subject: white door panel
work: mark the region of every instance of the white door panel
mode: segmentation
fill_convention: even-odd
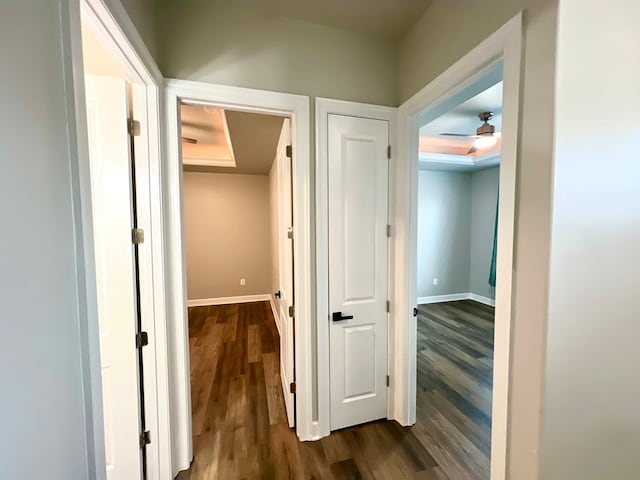
[[[388,242],[387,233],[388,211],[388,167],[387,150],[389,139],[389,125],[386,121],[334,115],[329,115],[328,123],[329,229],[329,285],[330,345],[331,430],[337,429],[385,417],[387,406],[387,348]],[[334,317],[340,311],[344,319]]]
[[[280,343],[281,376],[286,409],[289,426],[293,428],[295,421],[295,397],[290,391],[290,384],[295,381],[294,374],[294,319],[289,317],[288,310],[294,303],[293,262],[293,242],[287,233],[293,226],[292,199],[292,159],[286,156],[286,149],[291,143],[290,119],[286,118],[284,122],[277,148],[278,212],[279,286],[281,297],[278,301],[278,310],[281,324]]]
[[[127,83],[121,79],[88,75],[86,79],[87,117],[88,124],[97,290],[105,431],[105,445],[108,480],[133,480],[141,478],[141,452],[139,446],[140,421],[139,410],[138,356],[135,345],[136,321],[135,279],[133,249],[131,239],[132,213],[130,141],[127,129],[128,105]]]

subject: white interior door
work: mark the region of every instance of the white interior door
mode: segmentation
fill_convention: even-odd
[[[294,319],[289,316],[289,307],[294,305],[293,258],[293,242],[292,238],[293,226],[292,195],[292,159],[287,156],[286,150],[291,141],[290,119],[286,118],[284,122],[277,148],[278,204],[279,219],[278,234],[279,262],[279,289],[281,297],[278,301],[278,311],[280,318],[281,329],[280,336],[280,350],[281,376],[286,409],[289,426],[293,427],[295,423],[295,396],[291,393],[290,384],[295,382],[294,358]]]
[[[333,430],[386,417],[387,407],[387,345],[388,239],[387,234],[388,212],[388,164],[389,126],[387,121],[352,117],[330,114],[328,120],[328,178],[330,357],[331,429]]]
[[[131,236],[132,224],[132,205],[130,155],[130,140],[127,129],[128,109],[128,93],[126,81],[122,79],[88,75],[86,80],[87,114],[89,140],[98,305],[107,473],[107,480],[133,480],[141,478],[141,451],[139,446],[140,416],[138,361],[135,338],[137,328],[134,260]]]

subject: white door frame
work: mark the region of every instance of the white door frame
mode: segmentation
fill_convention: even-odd
[[[296,431],[301,440],[312,440],[313,344],[311,301],[312,301],[311,208],[309,97],[304,96],[198,82],[171,79],[166,81],[167,146],[166,183],[167,228],[169,295],[173,300],[169,313],[171,320],[170,328],[174,362],[171,366],[174,414],[173,418],[176,466],[180,470],[188,468],[193,455],[192,450],[188,320],[186,308],[182,202],[182,169],[179,124],[179,102],[185,102],[249,112],[291,117],[293,157],[294,246],[295,322],[296,326],[295,351],[296,385]]]
[[[104,443],[104,432],[94,249],[90,175],[81,27],[82,20],[86,21],[105,46],[121,63],[140,95],[136,95],[137,118],[141,123],[141,135],[136,138],[136,154],[142,153],[148,162],[139,162],[137,166],[137,178],[145,180],[137,184],[139,225],[147,232],[145,247],[140,249],[141,302],[143,327],[149,336],[149,346],[144,350],[146,423],[153,442],[147,447],[147,466],[149,479],[172,478],[166,332],[165,305],[161,157],[160,135],[161,127],[160,114],[162,75],[119,0],[68,0],[68,17],[62,16],[62,28],[67,32],[70,43],[64,46],[73,61],[68,86],[73,93],[73,104],[69,108],[77,129],[77,137],[71,141],[79,159],[73,171],[79,198],[77,214],[82,225],[82,243],[79,247],[84,268],[79,277],[83,279],[82,291],[87,312],[86,337],[83,354],[86,367],[87,415],[92,423],[88,427],[89,462],[91,477],[99,479],[106,479]]]
[[[317,371],[317,418],[314,422],[314,438],[320,438],[330,434],[330,403],[329,312],[328,306],[329,298],[329,287],[328,233],[329,229],[328,212],[328,115],[333,114],[389,121],[389,140],[392,154],[389,165],[389,212],[393,212],[396,148],[396,124],[397,108],[322,98],[317,98],[315,103],[316,115],[316,278],[317,299],[316,303]],[[388,357],[389,373],[392,365],[394,341],[393,316],[390,312],[388,323],[389,345]],[[388,299],[393,303],[393,275],[394,269],[393,242],[390,242]],[[391,388],[388,397],[387,417],[392,418],[395,410],[394,399]]]
[[[393,417],[405,426],[416,422],[417,340],[417,323],[412,311],[416,303],[417,255],[417,209],[418,135],[419,121],[424,113],[459,93],[468,85],[485,75],[491,67],[501,63],[503,70],[503,140],[501,153],[497,272],[493,385],[491,480],[504,480],[506,475],[507,436],[512,288],[513,254],[518,146],[522,33],[522,14],[520,13],[398,108],[398,150],[395,222],[398,226],[394,240],[396,257],[396,278],[395,303],[391,306],[396,320],[396,350],[394,372],[398,381],[391,386],[396,399]]]

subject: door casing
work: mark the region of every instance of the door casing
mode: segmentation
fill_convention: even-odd
[[[401,105],[398,110],[398,154],[394,219],[398,226],[392,240],[395,252],[395,301],[391,307],[395,320],[395,350],[392,389],[395,397],[393,417],[402,425],[413,425],[416,421],[417,344],[417,323],[412,311],[417,299],[416,289],[417,269],[417,212],[418,132],[420,123],[437,109],[476,82],[497,66],[503,69],[503,131],[501,155],[496,300],[495,320],[491,457],[491,480],[504,480],[506,476],[512,308],[512,288],[519,117],[522,33],[523,13],[519,13],[434,80]]]
[[[182,179],[181,146],[179,128],[179,106],[181,102],[192,104],[289,117],[291,121],[293,160],[293,220],[295,307],[296,431],[300,440],[316,440],[313,413],[313,398],[314,392],[313,359],[315,348],[312,332],[312,260],[310,248],[311,242],[311,184],[309,98],[305,96],[183,80],[167,79],[165,85],[167,154],[166,161],[165,223],[167,230],[167,264],[168,288],[172,303],[169,307],[172,358],[169,366],[172,376],[172,436],[174,443],[174,469],[183,470],[188,468],[193,457],[191,429],[191,415],[188,322],[186,303],[184,248],[182,222]]]
[[[330,435],[330,386],[329,329],[329,245],[327,233],[329,229],[328,206],[328,115],[333,114],[387,121],[389,125],[389,140],[391,151],[389,162],[389,211],[393,212],[393,201],[395,194],[395,172],[397,131],[396,126],[397,108],[322,98],[317,98],[315,103],[316,113],[316,266],[316,285],[317,297],[316,306],[317,322],[316,326],[317,348],[317,386],[319,394],[317,400],[317,420],[315,424],[315,432],[318,438]],[[388,287],[388,298],[393,306],[394,262],[393,241],[389,242],[388,263],[389,280]],[[395,341],[393,336],[394,330],[391,326],[395,322],[391,312],[388,321],[388,371],[391,372],[391,363]],[[390,387],[388,394],[387,409],[387,418],[393,418],[394,406],[394,396]],[[391,239],[393,239],[395,226],[391,221]],[[392,388],[395,379],[391,376],[390,383]]]
[[[144,349],[145,367],[145,404],[147,427],[152,433],[152,442],[147,449],[147,470],[149,479],[173,478],[171,452],[165,311],[163,228],[160,128],[160,95],[163,82],[163,77],[120,2],[109,0],[69,0],[61,16],[63,34],[69,42],[63,46],[72,64],[68,86],[72,93],[69,105],[70,121],[75,123],[77,135],[69,141],[71,147],[79,162],[71,166],[77,182],[74,186],[74,199],[78,200],[76,211],[82,229],[78,267],[82,269],[82,297],[78,300],[87,317],[82,345],[83,351],[83,379],[86,386],[85,408],[91,424],[87,426],[88,458],[90,476],[99,480],[106,478],[104,444],[104,431],[94,245],[84,77],[81,25],[84,21],[102,41],[104,45],[122,65],[133,87],[132,94],[133,107],[141,124],[141,133],[135,146],[135,154],[139,160],[136,176],[138,180],[138,217],[140,225],[145,231],[147,247],[140,250],[141,309],[143,313],[143,326],[149,335],[149,346]]]

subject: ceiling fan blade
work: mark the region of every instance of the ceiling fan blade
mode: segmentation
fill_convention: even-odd
[[[197,144],[198,143],[197,139],[186,137],[181,137],[183,143],[193,144]]]
[[[468,134],[450,133],[441,133],[440,136],[446,136],[465,137],[474,137],[477,135]]]

